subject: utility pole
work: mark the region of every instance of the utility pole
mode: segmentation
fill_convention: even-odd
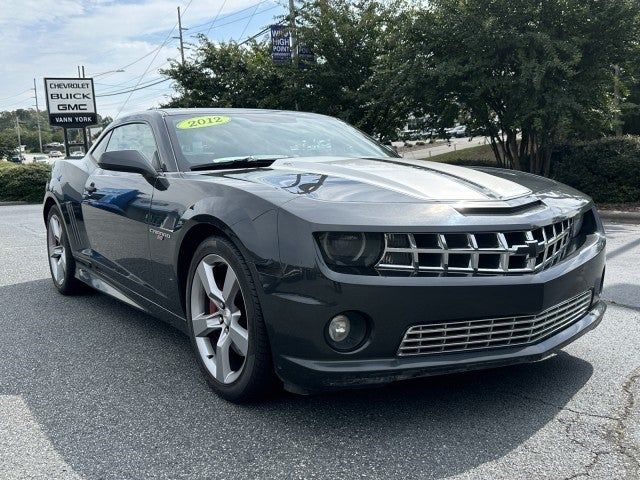
[[[178,19],[179,35],[180,46],[181,62],[184,67],[185,59],[184,54],[183,33],[183,29],[181,21],[181,11],[179,5],[177,8]]]
[[[298,55],[297,48],[296,27],[296,23],[295,0],[289,0],[289,15],[290,37],[290,45],[294,66],[296,66],[296,60]]]
[[[290,46],[292,58],[292,67],[297,70],[298,67],[298,60],[296,26],[296,21],[295,0],[289,0],[289,24]],[[295,105],[295,109],[299,111],[298,96],[298,86],[296,81],[294,84]]]
[[[34,90],[35,105],[36,111],[36,119],[37,123],[40,152],[41,153],[43,153],[43,149],[41,129],[40,120],[40,114],[38,102],[38,96],[36,84],[36,80],[34,77],[33,81],[34,85],[33,91]]]
[[[19,121],[18,116],[16,110],[15,117],[16,125],[16,129],[18,140],[18,154],[21,159],[22,157],[22,152],[21,137]]]
[[[622,135],[622,122],[620,113],[621,105],[620,83],[620,68],[617,64],[613,66],[614,72],[614,89],[615,111],[615,115],[614,119],[615,123],[615,133],[618,137]]]

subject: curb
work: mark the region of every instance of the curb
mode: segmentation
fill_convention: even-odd
[[[16,201],[8,201],[6,202],[0,202],[0,207],[5,206],[10,206],[29,205],[37,205],[41,203],[42,202],[36,202]]]
[[[602,220],[617,222],[622,223],[640,224],[640,212],[631,212],[611,210],[601,210],[598,212]]]

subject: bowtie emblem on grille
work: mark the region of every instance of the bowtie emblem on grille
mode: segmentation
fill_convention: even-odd
[[[528,258],[535,258],[544,251],[544,245],[540,244],[537,240],[526,240],[525,245],[517,246],[515,254],[526,254]]]

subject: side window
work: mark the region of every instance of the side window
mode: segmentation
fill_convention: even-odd
[[[103,152],[106,151],[107,146],[111,135],[111,131],[105,135],[91,152],[92,157],[97,161],[98,161]]]
[[[157,150],[155,141],[152,130],[147,124],[139,123],[127,124],[114,129],[108,144],[106,151],[129,150],[137,150],[153,164],[157,163],[155,158]]]

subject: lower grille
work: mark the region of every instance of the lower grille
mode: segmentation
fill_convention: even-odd
[[[440,323],[414,326],[408,329],[397,352],[399,356],[434,354],[491,349],[500,347],[517,346],[532,344],[549,337],[584,316],[588,311],[592,298],[592,292],[588,291],[548,309],[537,315]]]

